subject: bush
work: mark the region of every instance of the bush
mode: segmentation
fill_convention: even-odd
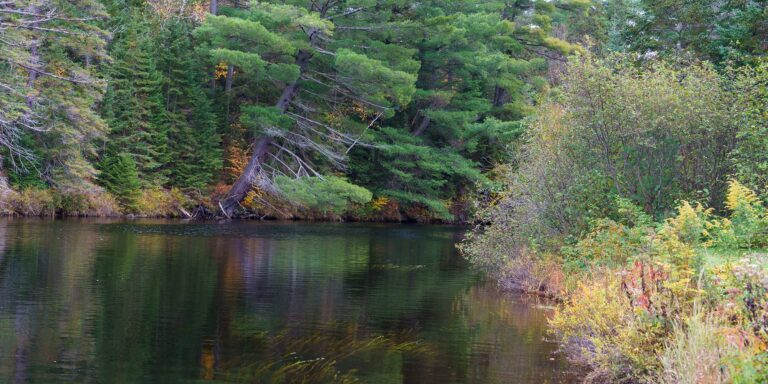
[[[540,244],[560,248],[564,239],[576,238],[590,232],[597,219],[610,218],[620,224],[632,226],[617,219],[618,211],[636,205],[653,217],[665,217],[674,207],[676,201],[706,195],[713,207],[720,206],[725,188],[724,179],[730,172],[728,157],[738,124],[733,113],[742,113],[732,101],[737,97],[710,66],[704,63],[689,66],[684,73],[671,64],[651,59],[638,65],[635,58],[620,53],[601,60],[589,53],[569,59],[567,80],[538,108],[536,116],[528,122],[528,128],[512,169],[505,177],[507,188],[479,215],[479,220],[489,223],[474,234],[475,245],[466,248],[480,262],[488,252],[481,249],[483,243],[492,246],[504,241],[506,247],[524,245],[533,240]],[[616,196],[624,198],[617,203]]]
[[[720,321],[710,314],[706,316],[701,313],[696,313],[684,322],[676,322],[673,328],[671,336],[659,358],[663,366],[663,370],[658,381],[663,383],[676,384],[723,383],[731,382],[730,374],[732,370],[726,368],[726,363],[730,357],[737,356],[739,352],[737,348],[727,342],[723,336]]]
[[[631,226],[619,223],[609,219],[596,220],[593,230],[575,245],[563,247],[561,251],[565,258],[566,263],[584,268],[595,265],[604,265],[616,267],[625,265],[629,261],[643,256],[647,257],[650,244],[649,234],[653,231],[651,227],[643,226]]]
[[[183,215],[182,210],[191,203],[181,190],[174,188],[167,190],[160,188],[153,188],[141,191],[141,194],[138,199],[136,205],[136,211],[140,216],[159,217],[179,217]]]
[[[56,203],[53,191],[49,189],[41,189],[29,187],[9,194],[9,203],[11,210],[17,214],[25,216],[53,216],[56,212]]]
[[[104,217],[118,215],[121,211],[120,206],[115,198],[109,193],[102,190],[91,190],[89,191],[74,191],[58,192],[56,195],[56,205],[59,212],[65,216],[79,216]]]
[[[730,180],[728,188],[725,205],[730,214],[729,220],[724,218],[720,226],[719,241],[723,246],[737,248],[750,248],[768,245],[768,218],[765,208],[755,193],[735,180]]]
[[[659,337],[664,331],[662,326],[653,317],[638,315],[627,308],[632,308],[632,304],[626,295],[622,293],[622,279],[615,273],[608,270],[603,270],[596,274],[589,282],[581,283],[563,308],[557,311],[550,324],[553,333],[565,343],[566,350],[572,359],[592,369],[589,379],[596,382],[633,382],[640,378],[646,377],[659,366],[657,355],[663,348],[663,340]]]

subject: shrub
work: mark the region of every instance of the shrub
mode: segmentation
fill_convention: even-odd
[[[11,210],[17,214],[25,216],[53,216],[56,212],[56,203],[53,191],[49,189],[41,189],[29,187],[14,193],[9,193],[9,201]]]
[[[610,219],[602,219],[595,222],[593,230],[575,245],[563,247],[561,251],[570,265],[578,265],[584,268],[593,265],[623,266],[629,261],[648,254],[650,240],[648,235],[653,229],[646,226],[630,226],[618,223]]]
[[[182,209],[189,204],[189,200],[179,189],[175,188],[168,190],[160,188],[154,188],[141,191],[141,195],[138,199],[136,206],[136,210],[139,215],[157,217],[178,217],[183,214]]]
[[[552,254],[539,254],[527,249],[519,249],[514,257],[510,257],[502,267],[494,271],[493,275],[499,282],[501,287],[506,290],[514,290],[556,298],[563,297],[572,285],[567,276],[564,272],[560,258]]]
[[[725,204],[730,214],[729,218],[722,221],[719,240],[725,247],[751,248],[768,244],[768,219],[765,208],[755,193],[735,180],[730,180],[728,187]]]
[[[742,355],[729,359],[730,368],[733,372],[733,384],[768,383],[768,351],[754,355]]]
[[[67,216],[95,216],[102,217],[117,215],[121,210],[117,200],[108,192],[98,189],[93,190],[69,191],[59,192],[55,194],[56,205],[61,214]]]
[[[710,231],[717,226],[712,217],[712,209],[705,209],[699,202],[693,206],[687,201],[682,201],[677,208],[677,215],[666,220],[663,230],[667,237],[675,236],[682,242],[695,246],[702,245],[706,246],[711,244],[711,235]]]
[[[738,354],[738,349],[728,343],[723,336],[720,322],[713,315],[705,315],[699,312],[690,317],[686,322],[675,322],[671,336],[659,358],[662,364],[663,368],[659,382],[672,384],[729,383],[731,370],[725,368],[727,359]]]
[[[626,310],[632,307],[630,300],[622,292],[622,279],[615,273],[604,269],[588,282],[580,284],[578,288],[571,296],[564,307],[558,310],[550,322],[552,332],[564,342],[565,348],[576,362],[589,366],[592,370],[589,380],[605,382],[631,382],[647,376],[657,368],[659,364],[656,356],[663,348],[663,340],[658,336],[664,332],[659,323],[646,316],[638,316],[635,312]]]

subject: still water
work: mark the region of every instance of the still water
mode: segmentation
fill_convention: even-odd
[[[502,294],[469,269],[454,248],[462,229],[444,226],[232,222],[228,223],[186,223],[178,221],[129,221],[0,219],[0,382],[19,383],[222,383],[257,382],[470,383],[557,383],[570,381],[563,357],[554,354],[555,346],[544,340],[549,309],[532,300]]]

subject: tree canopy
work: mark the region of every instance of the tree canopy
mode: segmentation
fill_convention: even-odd
[[[622,158],[622,170],[610,177],[617,187],[651,209],[662,209],[678,196],[665,188],[659,197],[658,179],[685,172],[684,189],[701,189],[736,172],[756,181],[764,145],[760,123],[754,123],[762,104],[760,76],[766,50],[766,7],[763,1],[724,2],[709,6],[699,2],[674,2],[562,0],[483,1],[327,0],[318,1],[142,0],[17,0],[0,3],[0,138],[3,176],[14,190],[49,189],[62,193],[113,194],[127,212],[134,208],[124,196],[143,196],[143,190],[178,190],[196,205],[226,216],[262,209],[261,215],[277,214],[266,204],[260,208],[241,204],[250,192],[270,196],[265,202],[302,206],[295,189],[332,183],[342,196],[354,196],[360,186],[408,219],[461,221],[472,218],[473,198],[500,189],[499,165],[519,163],[521,140],[541,105],[551,103],[551,88],[565,83],[563,98],[584,98],[567,76],[585,76],[583,82],[594,82],[602,98],[615,98],[616,108],[603,109],[604,124],[620,124],[647,109],[690,102],[703,106],[691,116],[670,111],[670,121],[648,121],[653,127],[633,130],[634,149],[625,146],[626,135],[611,142],[605,156]],[[752,107],[751,129],[736,128],[725,110],[715,117],[702,104],[727,102],[712,93],[699,98],[685,92],[704,92],[703,85],[641,86],[637,92],[661,92],[660,97],[643,106],[622,84],[609,93],[611,71],[587,73],[565,65],[575,54],[605,57],[623,53],[623,70],[658,59],[655,69],[695,68],[726,88],[733,85],[756,90],[744,94],[737,104]],[[730,147],[674,169],[664,166],[677,160],[670,148],[706,146],[705,140],[726,140]],[[675,125],[690,126],[684,139],[673,135],[643,148],[652,130],[663,132]],[[663,171],[648,168],[641,158],[657,154]],[[135,175],[139,182],[120,186],[111,181]],[[709,129],[693,124],[693,117],[707,116]],[[626,186],[630,170],[642,181]],[[723,188],[708,188],[715,202]],[[637,71],[638,83],[654,80]],[[590,105],[573,105],[590,114]],[[371,211],[380,208],[357,202]],[[586,125],[590,116],[577,117]]]

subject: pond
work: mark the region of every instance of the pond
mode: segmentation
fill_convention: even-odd
[[[466,265],[453,246],[461,237],[462,227],[419,225],[237,222],[209,223],[150,220],[58,220],[0,219],[0,383],[209,383],[267,382],[460,383],[568,383],[572,378],[567,365],[553,343],[546,341],[546,319],[551,309],[532,299],[500,293]]]

